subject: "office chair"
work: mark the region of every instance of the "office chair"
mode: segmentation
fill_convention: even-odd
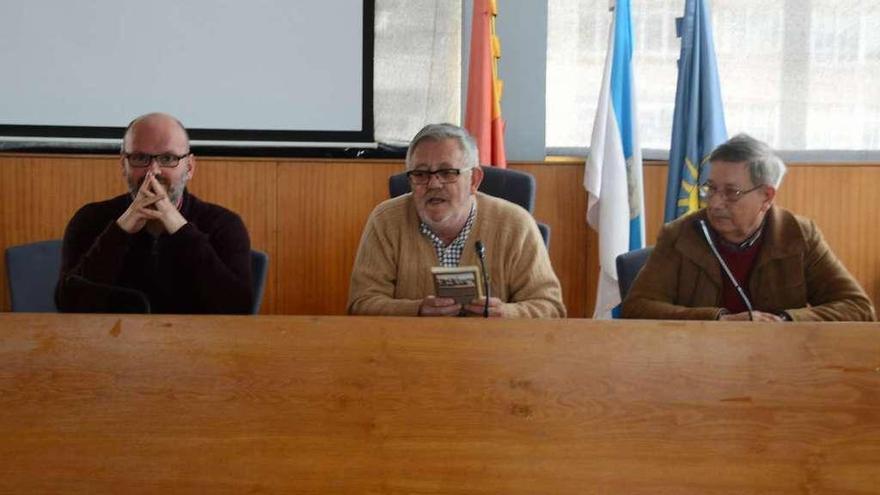
[[[653,250],[653,246],[649,246],[644,248],[621,254],[616,259],[616,264],[621,302],[625,299],[630,289],[632,284],[647,260]]]
[[[8,286],[10,291],[11,307],[12,312],[58,312],[54,299],[54,291],[59,276],[61,264],[61,240],[48,240],[21,245],[8,247],[5,252]]]
[[[58,312],[54,296],[61,269],[62,240],[46,240],[7,248],[5,253],[8,283],[10,291],[11,307],[12,312]],[[108,306],[121,313],[149,313],[151,308],[145,294],[137,290],[94,283],[80,276],[72,275],[67,282],[86,290],[99,291],[104,294]]]
[[[526,209],[529,213],[533,213],[536,186],[534,177],[530,174],[518,171],[493,167],[483,167],[484,177],[479,189],[483,193],[510,201]],[[389,193],[392,198],[405,194],[411,191],[410,183],[405,173],[393,175],[389,179]],[[550,234],[550,226],[536,221],[546,247],[549,248]]]
[[[251,314],[259,314],[262,300],[264,294],[265,286],[268,270],[268,266],[269,258],[267,253],[257,250],[251,250],[252,285],[253,291],[253,304],[251,310]]]

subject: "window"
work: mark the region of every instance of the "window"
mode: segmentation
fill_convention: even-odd
[[[804,3],[781,0],[716,0],[711,2],[715,42],[728,134],[746,132],[781,150],[880,150],[880,14],[880,3],[875,0],[814,0]],[[589,147],[611,20],[608,0],[549,0],[548,31],[546,143],[549,149]],[[675,34],[674,19],[683,15],[684,0],[633,0],[633,18],[641,145],[646,149],[669,150],[680,44]]]
[[[460,122],[461,38],[462,8],[461,1],[437,0],[376,0],[375,16],[374,114],[376,142],[405,146],[421,127],[430,122]]]

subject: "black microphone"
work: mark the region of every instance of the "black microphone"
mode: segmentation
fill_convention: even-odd
[[[116,313],[143,313],[147,314],[151,313],[151,308],[149,300],[145,293],[135,289],[96,282],[90,280],[80,275],[74,274],[69,274],[66,280],[73,287],[78,287],[101,295],[104,302],[104,307],[92,308],[99,311],[104,311]]]
[[[718,261],[746,307],[748,312],[750,321],[753,321],[753,308],[751,302],[725,262],[718,251],[712,239],[705,221],[706,220],[700,219],[699,223],[704,236],[714,255]]]
[[[485,288],[485,301],[483,314],[484,318],[489,318],[489,303],[490,293],[489,278],[485,263],[485,247],[482,242],[478,240],[475,244],[476,251],[480,261],[483,284]]]

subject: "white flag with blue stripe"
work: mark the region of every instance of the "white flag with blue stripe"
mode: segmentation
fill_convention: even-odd
[[[633,41],[630,5],[629,0],[617,0],[613,15],[607,56],[591,142],[591,147],[585,170],[584,186],[589,194],[588,200],[587,221],[598,233],[600,270],[594,318],[610,318],[614,309],[620,304],[616,267],[616,257],[625,252],[644,247],[644,202],[642,160],[636,122],[637,116],[632,59]]]

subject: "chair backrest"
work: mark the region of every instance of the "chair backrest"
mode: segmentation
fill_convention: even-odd
[[[632,284],[653,250],[652,246],[621,254],[616,259],[616,264],[621,302],[625,299],[629,291]]]
[[[268,269],[269,258],[267,253],[257,250],[251,250],[251,257],[252,281],[253,294],[254,298],[251,310],[251,314],[258,314],[260,309],[261,304],[264,293]]]
[[[533,213],[534,208],[536,184],[534,177],[530,174],[514,170],[491,167],[483,167],[484,177],[478,190],[484,193],[510,201],[526,209],[529,213]],[[392,198],[411,192],[410,182],[404,173],[394,175],[389,178],[389,193]],[[549,249],[550,233],[550,226],[536,221],[546,247]]]
[[[50,240],[10,247],[5,252],[8,282],[11,298],[11,311],[16,312],[58,312],[53,296],[60,272],[62,240]],[[264,293],[268,269],[268,255],[263,251],[251,250],[252,279],[254,299],[251,313],[258,314]],[[150,312],[146,309],[134,312]]]
[[[510,201],[526,209],[529,213],[533,213],[535,196],[535,178],[530,174],[514,170],[491,167],[482,167],[484,174],[483,180],[479,188],[481,192]],[[410,192],[410,185],[405,173],[392,175],[389,180],[389,193],[392,198]]]
[[[8,284],[10,292],[11,308],[12,312],[58,312],[54,299],[54,291],[59,277],[61,264],[61,240],[48,240],[22,245],[7,248],[5,254]]]
[[[540,222],[536,222],[543,240],[546,248],[549,250],[549,245],[551,233],[551,230],[549,225]]]

